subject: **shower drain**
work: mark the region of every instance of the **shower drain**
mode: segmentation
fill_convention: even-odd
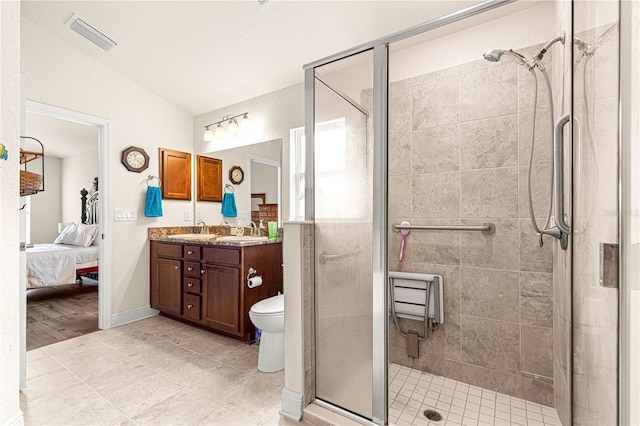
[[[434,421],[438,421],[442,420],[442,417],[437,411],[428,409],[424,411],[424,416],[429,420]]]

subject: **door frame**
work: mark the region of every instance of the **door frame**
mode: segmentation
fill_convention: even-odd
[[[98,176],[100,184],[100,226],[101,230],[98,261],[100,274],[98,292],[99,299],[98,326],[101,330],[111,328],[112,319],[111,292],[111,217],[110,212],[111,200],[110,181],[111,183],[110,136],[111,121],[104,118],[26,99],[26,113],[30,113],[85,125],[96,127],[98,131]],[[26,311],[20,315],[20,324],[21,330],[26,330]],[[21,356],[21,372],[26,372],[26,356]],[[21,353],[26,355],[26,339],[21,339]],[[26,302],[26,291],[23,298]]]

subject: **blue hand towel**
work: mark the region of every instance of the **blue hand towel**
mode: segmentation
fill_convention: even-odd
[[[162,217],[162,198],[161,191],[160,187],[156,186],[148,186],[146,195],[145,214],[146,217]]]
[[[236,206],[234,193],[224,193],[222,204],[221,212],[223,216],[228,217],[237,217],[237,210]]]

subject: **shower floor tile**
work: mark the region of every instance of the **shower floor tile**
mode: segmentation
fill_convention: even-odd
[[[554,409],[546,406],[474,386],[461,382],[391,363],[389,367],[389,423],[398,426],[428,425],[439,426],[509,426],[513,425],[534,426],[562,426]],[[425,410],[434,410],[443,417],[438,421],[430,421],[423,414]]]

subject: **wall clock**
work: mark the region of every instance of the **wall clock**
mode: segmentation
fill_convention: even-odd
[[[149,157],[143,148],[132,146],[123,151],[121,161],[125,168],[130,171],[139,173],[147,169],[149,165]]]
[[[241,167],[237,166],[233,166],[229,171],[229,180],[234,184],[240,184],[244,179],[244,172]]]

